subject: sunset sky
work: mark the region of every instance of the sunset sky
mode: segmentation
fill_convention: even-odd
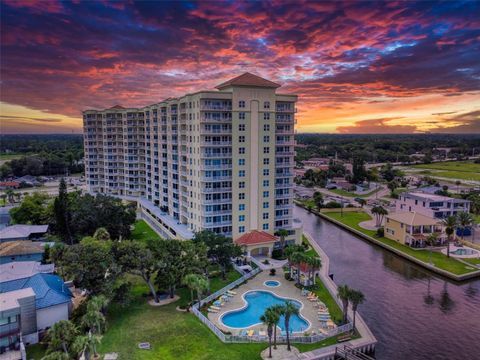
[[[0,101],[1,133],[69,133],[82,131],[81,111],[88,108],[104,108],[119,104],[128,107],[143,106],[188,92],[212,88],[223,81],[248,71],[282,84],[281,91],[299,94],[298,132],[377,133],[448,132],[465,133],[480,133],[480,2],[470,1],[420,2],[305,2],[295,1],[261,2],[144,2],[78,1],[73,2],[6,0],[1,2],[1,94]]]

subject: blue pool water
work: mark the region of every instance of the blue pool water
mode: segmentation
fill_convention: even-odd
[[[244,298],[247,303],[245,308],[227,313],[220,319],[225,325],[231,328],[247,328],[256,324],[261,323],[260,318],[264,313],[266,308],[278,304],[283,305],[289,299],[284,299],[266,291],[252,291],[245,294]],[[309,326],[308,322],[301,317],[294,315],[290,318],[289,330],[293,332],[301,332],[306,330]],[[278,325],[282,331],[285,330],[284,318],[282,315]],[[301,303],[294,300],[290,300],[293,304],[299,308],[301,307]]]
[[[269,287],[276,287],[280,286],[280,283],[278,281],[274,280],[268,280],[270,281],[266,281],[264,284]]]

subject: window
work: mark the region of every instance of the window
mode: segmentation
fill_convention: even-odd
[[[239,119],[241,120],[245,120],[245,112],[239,112]]]
[[[264,147],[263,149],[263,153],[266,154],[268,154],[270,152],[270,148],[268,147]]]
[[[245,141],[245,136],[239,136],[239,141],[240,143],[244,143]]]
[[[245,159],[239,159],[238,164],[241,166],[245,165]]]
[[[245,188],[245,183],[246,182],[243,181],[239,182],[239,188]]]
[[[239,233],[244,233],[245,231],[245,226],[239,226]]]
[[[265,176],[269,176],[269,169],[263,169],[263,175]]]
[[[264,109],[270,109],[270,102],[269,101],[265,101],[264,104]]]
[[[268,143],[270,139],[271,138],[267,135],[266,134],[263,138],[263,141],[266,143]]]
[[[268,187],[269,185],[269,180],[263,180],[263,185],[264,187]]]
[[[270,125],[269,124],[265,124],[264,127],[264,131],[270,131]]]
[[[263,194],[264,199],[265,198],[269,197],[269,191],[264,191]]]
[[[239,173],[239,177],[245,177],[245,170],[240,170]]]
[[[267,158],[264,158],[263,161],[264,166],[265,165],[269,165],[269,160],[271,159]]]
[[[239,131],[245,131],[245,124],[239,124]]]
[[[269,208],[269,202],[263,202],[263,208],[265,209]]]
[[[240,200],[244,200],[245,198],[245,193],[239,193],[239,198]]]
[[[270,113],[264,113],[264,120],[270,120]]]
[[[269,213],[263,213],[262,216],[264,220],[268,219],[269,217]]]
[[[245,220],[245,215],[239,215],[239,222],[244,222]]]
[[[245,108],[245,101],[241,100],[239,102],[239,108]]]
[[[244,147],[240,147],[239,150],[239,154],[245,154],[245,148]]]
[[[245,209],[245,204],[239,204],[239,211],[244,211]]]
[[[267,223],[268,224],[263,224],[262,227],[263,230],[268,230],[269,228],[269,224]]]

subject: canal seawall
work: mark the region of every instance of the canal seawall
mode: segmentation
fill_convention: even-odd
[[[312,209],[309,209],[304,205],[297,201],[294,201],[296,205],[338,226],[364,239],[390,251],[406,259],[431,271],[448,278],[457,281],[463,281],[480,277],[480,270],[475,271],[465,274],[458,275],[442,269],[437,268],[433,265],[426,263],[414,257],[388,245],[347,225],[346,225],[341,222],[331,218],[320,212]]]

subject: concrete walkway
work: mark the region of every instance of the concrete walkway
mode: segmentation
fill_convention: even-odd
[[[269,354],[269,348],[267,347],[261,354],[262,359],[268,360],[269,359],[276,360],[280,360],[299,359],[300,352],[296,347],[292,346],[291,347],[291,351],[288,351],[287,346],[288,345],[277,345],[277,349],[272,348],[272,356],[270,359]]]

